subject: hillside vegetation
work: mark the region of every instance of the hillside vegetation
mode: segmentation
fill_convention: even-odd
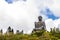
[[[52,27],[50,32],[43,30],[43,29],[39,31],[35,31],[30,34],[26,34],[18,33],[15,34],[10,32],[9,34],[4,33],[6,34],[2,35],[4,34],[0,34],[0,40],[60,40],[60,32],[58,28],[53,28],[52,30]]]

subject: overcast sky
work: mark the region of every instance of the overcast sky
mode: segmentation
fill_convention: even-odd
[[[58,27],[59,24],[60,26],[60,21],[59,23],[60,19],[60,10],[59,12],[60,8],[60,5],[59,7],[60,3],[59,1],[60,1],[60,0],[4,0],[0,0],[0,29],[3,29],[3,32],[6,32],[6,30],[10,25],[14,30],[16,33],[16,30],[21,30],[19,31],[24,30],[24,33],[31,33],[32,29],[33,31],[34,25],[35,20],[37,23],[38,19],[37,19],[40,14],[43,18],[46,24],[46,27],[49,32],[49,29],[54,27]]]

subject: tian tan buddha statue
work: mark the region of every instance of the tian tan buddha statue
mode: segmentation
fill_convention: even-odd
[[[38,22],[35,22],[35,26],[34,31],[41,30],[43,29],[46,30],[45,22],[42,21],[42,16],[39,16],[38,18]]]

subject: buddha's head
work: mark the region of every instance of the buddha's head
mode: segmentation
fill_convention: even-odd
[[[42,16],[39,16],[38,19],[40,21],[42,21]]]

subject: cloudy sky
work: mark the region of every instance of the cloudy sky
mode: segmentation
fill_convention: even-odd
[[[55,27],[59,27],[60,23],[59,20],[60,22],[60,10],[59,12],[60,8],[60,5],[59,7],[60,3],[59,1],[60,1],[60,0],[4,0],[0,0],[0,29],[3,29],[3,32],[6,32],[6,30],[10,25],[14,30],[16,33],[16,30],[21,30],[19,31],[24,30],[24,33],[31,33],[32,29],[33,31],[34,25],[35,20],[37,23],[38,19],[37,17],[41,15],[42,16],[44,20],[42,21],[45,21],[46,25],[46,28],[49,32],[49,29]]]

